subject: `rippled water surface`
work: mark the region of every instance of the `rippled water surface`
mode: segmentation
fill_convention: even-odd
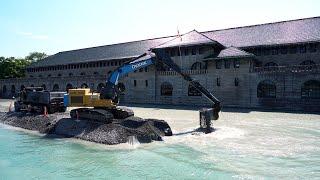
[[[167,120],[176,134],[172,137],[166,137],[164,142],[156,142],[149,144],[143,144],[108,146],[84,142],[79,140],[47,138],[31,132],[6,126],[0,124],[0,179],[96,179],[100,178],[117,179],[209,179],[217,178],[236,179],[315,179],[320,178],[320,116],[299,114],[262,112],[223,112],[219,121],[214,122],[217,131],[208,135],[192,133],[193,128],[198,126],[198,113],[193,110],[177,110],[150,108],[134,108],[136,115],[144,117],[156,116]]]

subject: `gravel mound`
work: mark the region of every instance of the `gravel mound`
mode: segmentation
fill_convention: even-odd
[[[153,140],[161,141],[163,136],[171,136],[172,134],[170,126],[164,120],[150,119],[144,119],[137,117],[129,117],[125,119],[114,119],[112,123],[106,124],[85,120],[80,120],[72,119],[67,113],[57,113],[46,116],[22,112],[13,112],[9,113],[0,113],[0,122],[13,126],[36,131],[46,134],[54,134],[66,137],[72,137],[89,141],[99,143],[110,145],[129,142],[128,141],[131,136],[135,136],[140,143],[147,143]]]

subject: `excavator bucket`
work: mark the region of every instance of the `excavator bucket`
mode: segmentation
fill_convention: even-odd
[[[200,130],[206,133],[210,133],[215,129],[211,127],[211,121],[213,120],[217,120],[219,117],[219,110],[218,110],[214,108],[201,108],[203,109],[199,110],[200,118]]]

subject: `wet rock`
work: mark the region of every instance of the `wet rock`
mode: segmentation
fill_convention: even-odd
[[[164,120],[150,119],[144,119],[137,117],[129,117],[125,119],[114,119],[112,123],[106,124],[85,120],[78,120],[70,118],[68,114],[62,113],[51,114],[47,116],[32,114],[21,112],[14,112],[12,113],[0,113],[0,122],[13,126],[31,130],[39,131],[41,133],[59,135],[65,137],[72,137],[103,144],[116,144],[129,142],[128,141],[130,137],[135,136],[139,142],[146,143],[150,142],[153,140],[162,140],[162,136],[172,135],[170,126]]]
[[[151,124],[151,126],[157,128],[161,134],[161,136],[172,136],[172,131],[170,127],[167,122],[163,120],[153,119],[146,119],[147,122],[148,120]]]
[[[127,142],[128,138],[124,128],[123,128],[118,125],[113,124],[111,123],[107,124],[103,124],[94,122],[92,122],[85,120],[77,120],[69,118],[63,118],[58,121],[55,126],[54,134],[61,135],[67,137],[73,137],[89,141],[105,144],[116,144],[123,143]]]
[[[5,124],[30,130],[38,131],[41,133],[45,133],[49,132],[56,120],[56,116],[46,116],[20,112],[12,112],[10,113],[6,113],[2,114],[0,121],[4,123]]]

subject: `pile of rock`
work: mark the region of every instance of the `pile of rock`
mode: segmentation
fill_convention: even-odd
[[[9,113],[0,113],[0,122],[13,126],[36,131],[47,134],[54,134],[66,137],[72,137],[94,142],[111,145],[113,144],[126,143],[130,137],[135,136],[139,142],[145,143],[154,140],[161,141],[163,136],[171,136],[172,132],[170,127],[164,120],[150,119],[144,119],[136,117],[131,117],[124,119],[114,119],[112,123],[105,124],[86,120],[78,120],[70,118],[69,114],[59,113],[51,114],[47,116],[21,112],[13,112]]]

